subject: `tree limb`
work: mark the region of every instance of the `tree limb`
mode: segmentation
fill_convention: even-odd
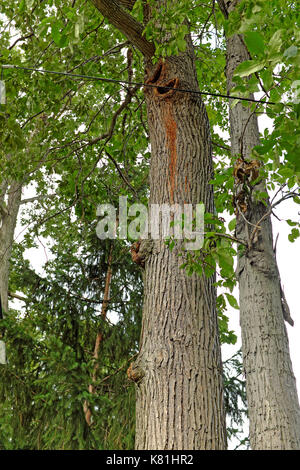
[[[221,11],[226,19],[228,19],[228,12],[227,7],[224,0],[218,0],[218,4]]]
[[[50,194],[46,195],[38,195],[30,198],[22,199],[20,203],[21,205],[37,201],[42,201],[42,200],[55,198],[58,195],[56,194]]]
[[[5,202],[0,202],[0,216],[3,217],[7,216],[8,214],[7,208]]]
[[[30,34],[17,38],[15,41],[8,49],[9,50],[13,49],[13,48],[18,42],[23,41],[35,35],[34,34],[32,31]]]
[[[134,188],[130,183],[126,177],[123,173],[121,169],[116,161],[110,153],[106,150],[106,154],[112,162],[116,168],[120,176],[133,193],[134,194],[136,198],[138,198],[137,194]]]
[[[233,242],[237,242],[235,243],[241,244],[247,247],[248,247],[248,244],[243,240],[233,236],[227,234],[216,232],[215,233],[214,231],[213,236],[218,237],[225,238],[231,240]],[[205,233],[206,235],[206,232]]]
[[[121,1],[113,0],[91,0],[95,6],[106,19],[123,34],[124,34],[131,43],[138,48],[143,55],[147,58],[151,58],[155,52],[155,48],[154,44],[149,42],[143,35],[143,26],[126,11],[122,8],[121,4],[129,4],[126,0]]]
[[[13,293],[9,291],[8,294],[9,297],[18,299],[19,300],[24,302],[28,302],[28,299],[15,293]]]
[[[136,2],[136,0],[119,0],[119,2],[122,6],[131,11],[133,7]]]

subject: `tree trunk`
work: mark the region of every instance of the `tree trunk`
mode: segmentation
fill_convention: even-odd
[[[244,254],[239,256],[237,271],[240,294],[240,318],[244,367],[246,381],[250,428],[250,447],[255,450],[266,449],[272,450],[283,449],[300,449],[300,413],[295,379],[290,358],[288,338],[283,316],[289,321],[283,293],[281,289],[279,273],[274,252],[269,200],[266,206],[260,202],[256,202],[251,196],[246,199],[243,195],[237,178],[235,198],[237,207],[237,221],[236,236],[248,243],[249,247]],[[257,116],[247,107],[237,104],[234,108],[230,108],[230,126],[232,155],[241,159],[237,165],[242,169],[248,164],[256,167],[251,158],[251,149],[260,143]],[[226,69],[228,94],[233,85],[233,72],[240,63],[250,58],[247,49],[240,34],[227,38],[227,65]],[[262,191],[266,191],[263,180],[253,189]],[[262,227],[257,230],[256,225]]]
[[[137,361],[129,366],[128,375],[137,385],[136,420],[136,449],[177,449],[226,449],[226,435],[221,357],[215,301],[214,279],[201,278],[195,275],[189,277],[180,266],[183,262],[179,255],[180,243],[172,252],[161,239],[154,241],[144,262],[145,270],[144,302],[140,352]],[[128,39],[142,52],[146,60],[146,73],[147,83],[162,87],[145,89],[151,148],[150,189],[150,204],[178,204],[203,202],[207,211],[213,211],[213,191],[208,182],[212,177],[212,162],[209,124],[205,108],[199,95],[164,90],[164,86],[199,90],[196,76],[194,55],[191,40],[187,38],[188,46],[186,52],[174,57],[170,57],[153,66],[149,57],[152,45],[136,39],[140,27],[135,25],[135,34],[127,34]],[[108,9],[106,0],[93,0],[97,8],[117,27],[116,19],[124,25],[133,23],[128,18],[129,13],[122,15],[122,9],[117,9],[115,0],[113,13]],[[164,4],[164,0],[155,3],[157,7]],[[139,260],[138,253],[134,252],[134,259]],[[145,244],[142,240],[140,251]]]
[[[9,265],[14,236],[14,232],[21,199],[22,188],[20,182],[15,182],[10,185],[7,194],[7,203],[5,203],[5,184],[1,184],[0,205],[1,203],[0,224],[0,295],[2,308],[5,313],[8,309],[8,291],[9,269]]]
[[[180,244],[171,252],[163,241],[156,241],[145,263],[145,291],[140,354],[131,371],[137,381],[136,426],[136,449],[224,449],[226,445],[222,387],[222,371],[213,279],[207,279],[194,275],[190,277],[180,268],[183,259],[179,257]],[[167,91],[162,88],[146,91],[146,96],[151,147],[150,204],[176,204],[204,202],[207,211],[213,210],[213,191],[208,182],[212,177],[212,163],[209,125],[204,105],[198,96]],[[148,74],[148,83],[198,90],[191,44],[189,52],[159,63],[153,72]]]

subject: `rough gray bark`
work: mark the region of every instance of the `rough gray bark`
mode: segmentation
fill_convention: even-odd
[[[190,277],[181,269],[182,259],[178,257],[179,246],[171,252],[161,239],[152,243],[152,250],[147,249],[147,257],[142,261],[145,268],[145,290],[142,328],[139,358],[129,367],[128,376],[137,383],[136,424],[136,449],[226,449],[225,413],[223,403],[223,392],[222,370],[213,279],[201,278],[195,275]],[[135,35],[131,37],[127,38],[140,49],[147,60],[146,79],[149,84],[160,85],[158,89],[145,89],[151,147],[150,190],[150,203],[184,204],[204,202],[208,211],[213,209],[213,197],[212,188],[208,183],[212,176],[212,162],[209,124],[204,105],[199,96],[164,90],[164,86],[198,90],[192,45],[189,39],[186,52],[152,66],[147,51],[140,47]],[[116,27],[115,9],[110,19],[110,10],[101,10]],[[93,0],[98,8],[108,2]],[[139,257],[135,247],[134,257],[137,261]],[[166,0],[159,0],[158,6]]]
[[[162,241],[156,241],[145,263],[145,292],[142,331],[139,357],[130,371],[138,377],[136,416],[137,414],[136,449],[226,449],[226,437],[222,387],[222,371],[213,280],[196,276],[188,277],[180,267],[182,260],[178,255],[180,245],[171,252]],[[151,143],[150,203],[178,204],[204,202],[207,210],[213,210],[213,194],[208,182],[212,176],[210,133],[206,111],[199,97],[165,90],[163,86],[198,89],[192,54],[187,53],[158,64],[153,72],[148,72],[148,83],[163,85],[159,89],[146,92],[149,128]]]
[[[18,212],[21,200],[21,195],[22,189],[20,183],[18,182],[11,183],[8,188],[4,181],[0,189],[0,202],[1,206],[0,219],[0,292],[2,308],[4,312],[8,310],[8,291],[9,269],[9,264],[11,253],[14,236],[14,232],[16,224]],[[5,202],[5,193],[7,195],[7,199]]]
[[[272,228],[268,200],[266,205],[254,201],[253,194],[246,197],[241,191],[241,180],[238,175],[238,168],[240,164],[242,178],[248,178],[243,172],[247,165],[257,169],[256,164],[251,158],[251,149],[260,142],[257,118],[250,109],[239,104],[230,110],[230,129],[232,154],[240,159],[236,167],[236,191],[237,221],[236,236],[248,243],[249,247],[244,254],[239,256],[237,271],[240,294],[240,320],[242,336],[243,361],[246,380],[250,427],[250,447],[255,450],[266,449],[272,450],[283,449],[300,449],[300,412],[295,379],[290,358],[288,339],[284,318],[291,323],[281,288],[279,273],[273,248]],[[227,39],[227,65],[226,69],[228,94],[233,85],[232,79],[235,68],[242,62],[249,59],[249,54],[241,36],[235,35]],[[265,191],[265,186],[263,181],[254,187],[254,190]],[[260,229],[254,228],[259,223]],[[248,181],[251,177],[249,172]]]

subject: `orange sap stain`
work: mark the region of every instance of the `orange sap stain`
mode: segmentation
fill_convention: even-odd
[[[169,152],[169,177],[170,199],[171,203],[174,203],[174,191],[176,187],[177,165],[177,125],[173,114],[172,107],[172,103],[165,103],[164,122],[165,120],[166,136],[167,145]]]

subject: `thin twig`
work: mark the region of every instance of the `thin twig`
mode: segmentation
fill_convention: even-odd
[[[133,193],[134,194],[136,198],[138,198],[137,194],[134,188],[127,179],[123,173],[121,169],[116,161],[112,156],[106,149],[105,152],[106,154],[112,162],[116,168],[119,174],[123,180]]]
[[[247,247],[248,247],[248,244],[243,240],[227,234],[216,232],[214,232],[214,236],[216,236],[228,239],[233,241],[234,242],[241,244]],[[204,232],[204,234],[208,233],[212,233],[210,232]]]

